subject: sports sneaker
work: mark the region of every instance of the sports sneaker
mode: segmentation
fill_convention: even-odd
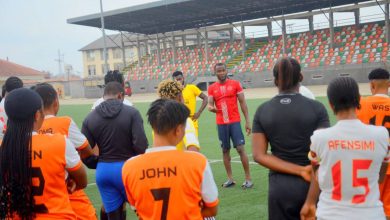
[[[249,189],[253,187],[254,184],[249,180],[248,180],[244,181],[244,182],[241,186],[241,188],[245,189]]]
[[[224,184],[223,182],[222,187],[227,188],[234,186],[236,183],[235,181],[228,179],[230,180],[227,180]]]

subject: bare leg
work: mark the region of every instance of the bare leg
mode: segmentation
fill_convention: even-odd
[[[222,149],[223,153],[223,160],[226,172],[229,180],[233,180],[232,174],[231,161],[230,153],[230,149]]]
[[[251,180],[250,174],[249,163],[248,157],[245,151],[244,145],[239,145],[241,146],[237,146],[236,149],[239,155],[244,169],[245,175],[246,180]]]

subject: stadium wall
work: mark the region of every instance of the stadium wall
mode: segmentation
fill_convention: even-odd
[[[367,76],[372,69],[380,67],[385,68],[389,68],[383,63],[368,63],[364,64],[350,64],[334,66],[328,66],[313,68],[306,68],[301,71],[304,77],[303,84],[306,85],[326,85],[334,78],[340,76],[350,76],[360,83],[368,82]],[[274,78],[271,70],[263,72],[249,72],[233,75],[232,78],[241,82],[244,88],[274,87]],[[133,94],[140,93],[151,93],[155,92],[158,85],[161,80],[140,80],[138,81],[131,81],[131,85]],[[209,85],[216,81],[216,76],[209,76],[207,77],[199,77],[195,79],[191,77],[187,77],[187,79],[190,83],[195,84],[202,90],[205,91]]]

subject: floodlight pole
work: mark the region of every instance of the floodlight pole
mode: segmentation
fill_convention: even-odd
[[[101,14],[100,12],[101,18],[101,26],[103,39],[103,43],[104,47],[103,50],[104,66],[103,71],[103,75],[105,75],[108,71],[107,66],[108,68],[107,57],[107,49],[106,40],[105,27],[104,23],[103,8],[102,0],[100,0],[100,6]]]

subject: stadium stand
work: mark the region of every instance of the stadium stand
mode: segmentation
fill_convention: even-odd
[[[203,58],[204,54],[204,48],[199,49],[195,46],[177,48],[177,62],[175,66],[172,61],[172,50],[168,49],[161,52],[162,62],[160,66],[158,65],[156,52],[144,57],[144,66],[140,67],[134,65],[129,71],[129,80],[138,80],[161,79],[167,78],[172,71],[181,70],[191,76],[205,76],[210,75],[212,71],[211,67],[218,62],[226,62],[231,73],[236,74],[247,72],[259,72],[270,70],[273,66],[276,60],[282,56],[282,36],[277,36],[272,40],[268,42],[268,38],[251,39],[246,41],[246,47],[245,58],[243,58],[241,51],[241,41],[236,41],[232,44],[228,41],[210,45],[209,62],[206,63]],[[316,67],[334,65],[355,64],[380,62],[386,60],[390,60],[390,54],[388,48],[388,43],[384,42],[384,30],[383,23],[377,22],[375,23],[362,24],[360,28],[354,25],[335,28],[335,48],[330,48],[329,42],[330,34],[329,29],[317,30],[313,33],[305,32],[288,35],[287,40],[288,55],[295,58],[300,61],[303,67]]]

